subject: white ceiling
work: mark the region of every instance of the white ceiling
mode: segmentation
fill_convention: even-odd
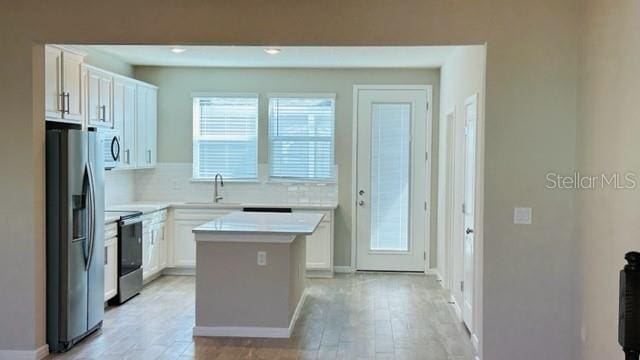
[[[401,46],[379,47],[342,47],[294,46],[276,47],[282,50],[278,55],[270,55],[264,52],[265,46],[174,46],[188,49],[184,53],[176,54],[170,51],[173,46],[125,45],[93,45],[92,47],[108,53],[133,65],[174,66],[236,67],[341,68],[432,68],[442,66],[456,46]]]

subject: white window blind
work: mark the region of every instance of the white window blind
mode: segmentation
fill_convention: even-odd
[[[226,179],[253,180],[258,178],[257,169],[257,144],[258,100],[257,95],[231,96],[193,96],[193,178],[198,179],[211,179],[219,172]]]
[[[329,181],[334,180],[334,133],[335,111],[335,96],[330,95],[322,97],[270,97],[269,102],[269,151],[270,173],[271,178],[318,181]]]

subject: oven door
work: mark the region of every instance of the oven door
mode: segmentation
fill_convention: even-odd
[[[135,218],[128,219],[120,221],[119,236],[119,245],[118,249],[119,255],[119,264],[118,268],[119,276],[123,276],[136,270],[141,268],[142,264],[142,220],[140,216]]]

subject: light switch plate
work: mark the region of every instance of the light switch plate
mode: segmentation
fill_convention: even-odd
[[[532,208],[528,207],[515,207],[514,210],[513,216],[513,220],[514,224],[532,224]]]

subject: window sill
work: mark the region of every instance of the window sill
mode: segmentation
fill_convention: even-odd
[[[286,185],[288,184],[295,185],[303,185],[318,186],[333,185],[337,184],[337,180],[316,181],[312,180],[308,180],[286,179],[267,179],[266,183]]]

